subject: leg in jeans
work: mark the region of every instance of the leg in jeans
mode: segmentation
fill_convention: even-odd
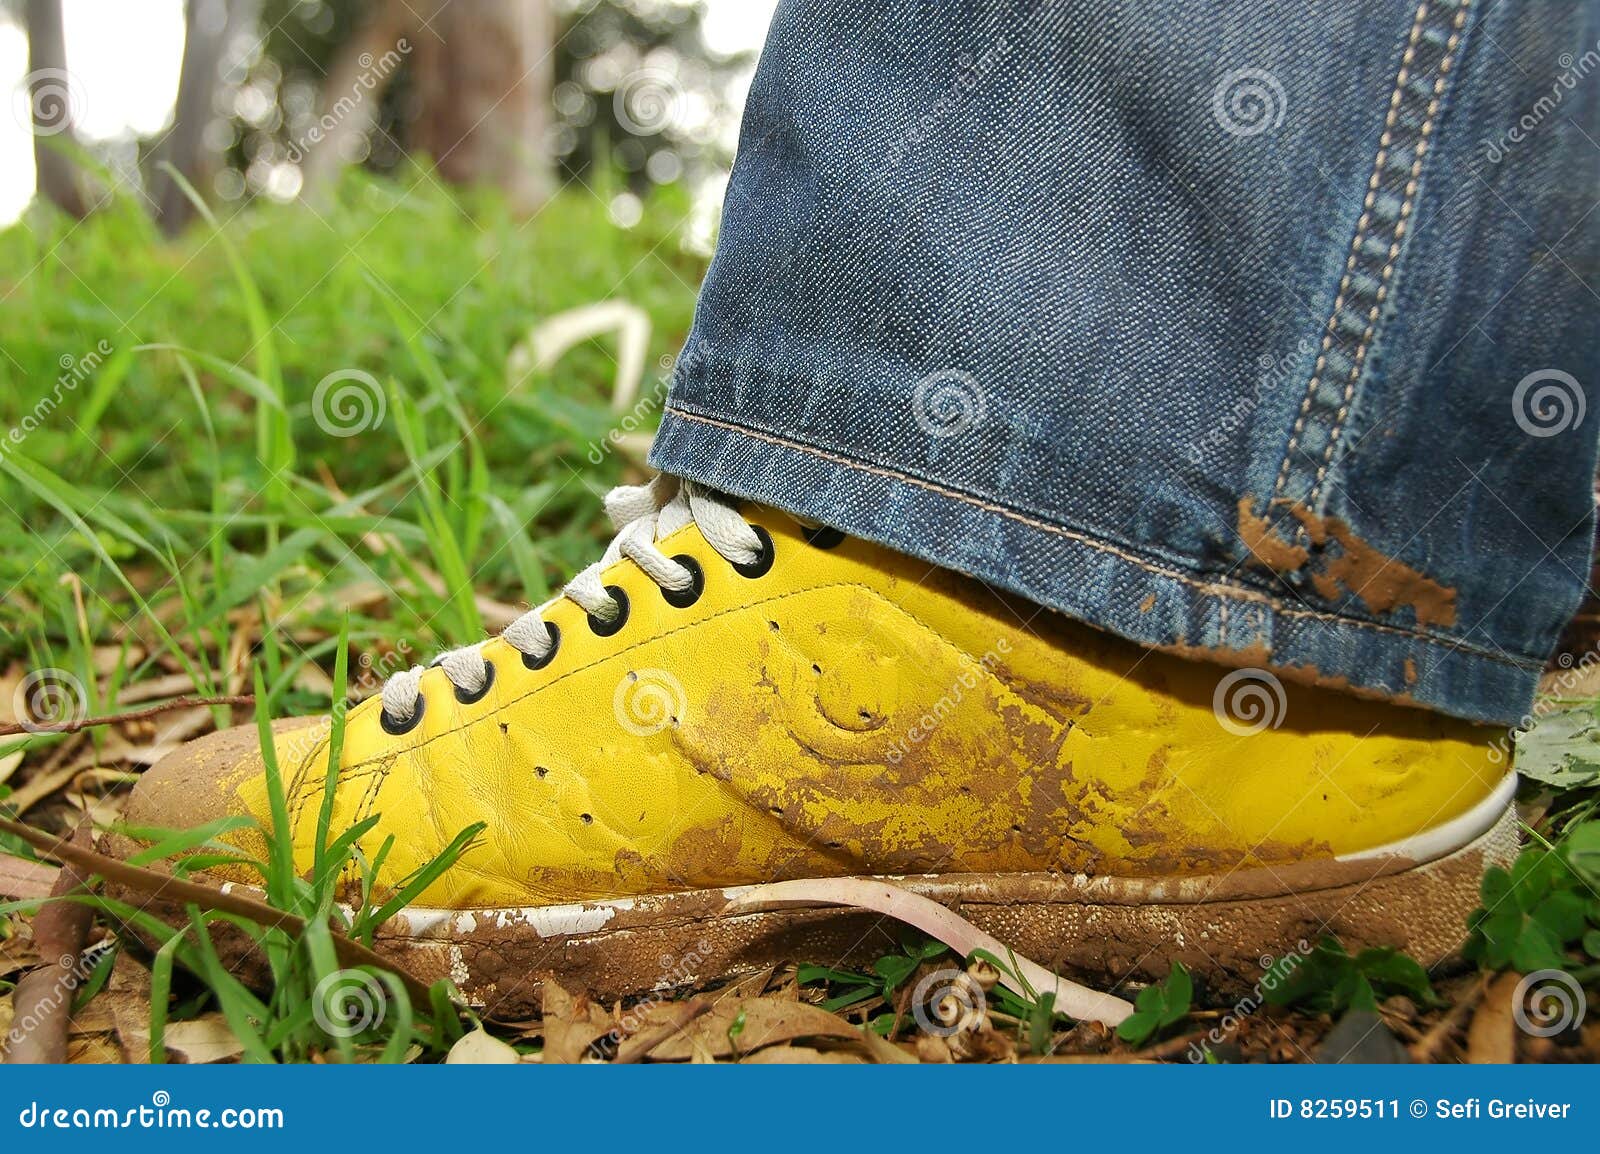
[[[667,953],[701,976],[772,960],[876,950],[871,921],[814,909],[729,910],[756,883],[873,874],[951,905],[1019,950],[1118,978],[1175,956],[1219,979],[1257,979],[1256,959],[1323,931],[1406,947],[1430,964],[1459,946],[1484,865],[1505,860],[1516,844],[1504,752],[1483,723],[1516,719],[1581,591],[1590,549],[1596,422],[1584,417],[1595,359],[1597,93],[1581,73],[1600,61],[1595,6],[1376,0],[1338,6],[1070,3],[789,3],[781,6],[754,85],[720,239],[654,453],[663,477],[607,499],[620,533],[599,562],[499,636],[400,675],[344,719],[334,826],[373,819],[367,853],[392,835],[395,874],[425,863],[463,826],[485,822],[482,840],[397,926],[386,948],[431,959],[486,1002],[535,995],[527,971],[562,967],[600,994],[656,985]],[[179,825],[271,807],[253,730],[198,741],[146,774],[126,813],[135,825]],[[332,725],[282,722],[275,737],[299,857],[311,858]]]
[[[1018,3],[782,5],[754,84],[718,247],[653,454],[661,469],[796,512],[975,576],[1143,644],[1499,723],[1519,718],[1584,585],[1592,539],[1596,420],[1582,421],[1600,352],[1597,86],[1573,81],[1600,45],[1600,10],[1593,5],[1370,0],[1329,10],[1279,4],[1233,6]]]

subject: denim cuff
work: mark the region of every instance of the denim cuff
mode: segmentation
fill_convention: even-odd
[[[1543,662],[1424,631],[1378,622],[1287,600],[1164,557],[1156,558],[1020,508],[827,448],[811,445],[673,402],[667,407],[650,459],[658,469],[825,524],[970,576],[1140,644],[1224,665],[1265,668],[1289,680],[1427,708],[1482,722],[1512,724],[1523,714],[1536,689]]]

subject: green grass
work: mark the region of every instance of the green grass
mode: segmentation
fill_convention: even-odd
[[[395,838],[389,836],[369,861],[356,843],[378,823],[376,815],[333,837],[330,818],[345,719],[343,710],[334,710],[312,868],[302,876],[296,869],[284,784],[271,740],[267,696],[256,670],[256,722],[261,734],[272,821],[266,825],[242,816],[221,818],[191,830],[127,829],[148,847],[120,863],[105,861],[105,880],[145,894],[174,890],[167,878],[142,868],[163,861],[180,882],[198,871],[226,867],[252,875],[265,901],[251,909],[212,903],[212,892],[172,895],[185,901],[186,922],[171,924],[137,898],[129,901],[101,887],[77,895],[137,948],[150,947],[150,1062],[166,1061],[165,1032],[169,1021],[216,1005],[250,1062],[325,1060],[399,1062],[429,1054],[442,1057],[463,1032],[459,994],[444,981],[427,988],[370,953],[376,927],[421,893],[469,848],[483,825],[467,827],[434,859],[390,886],[379,878]],[[223,960],[214,935],[220,929],[245,937],[267,964],[267,991],[253,989]],[[267,851],[255,859],[220,838],[248,827],[258,830]],[[341,701],[348,687],[345,633],[340,632],[332,696]],[[175,967],[199,979],[199,994],[174,1002]],[[111,954],[78,994],[80,1005],[92,998],[109,975]],[[350,872],[360,877],[359,898],[346,912],[340,879]],[[0,903],[0,916],[37,913],[41,900]],[[78,871],[90,878],[93,862]]]
[[[645,309],[654,323],[645,391],[685,336],[703,263],[679,243],[689,204],[664,192],[634,230],[616,229],[600,199],[565,193],[531,221],[514,220],[492,196],[452,197],[421,171],[402,184],[353,176],[330,207],[258,205],[216,226],[203,221],[176,243],[163,242],[135,204],[122,202],[80,224],[47,215],[0,234],[0,527],[0,668],[65,669],[84,686],[90,712],[111,711],[118,690],[157,673],[188,672],[199,691],[220,692],[229,641],[243,628],[265,671],[274,713],[326,708],[326,694],[294,688],[307,661],[329,666],[339,618],[348,606],[359,690],[369,692],[388,670],[484,635],[473,590],[507,603],[536,602],[592,559],[604,525],[597,496],[626,466],[614,452],[594,466],[589,451],[613,426],[614,351],[599,340],[573,349],[552,371],[509,380],[506,356],[535,323],[564,310],[618,296]],[[336,372],[359,373],[382,422],[346,438],[319,427],[312,399],[318,383]]]
[[[198,693],[236,692],[240,652],[251,660],[259,722],[376,691],[384,674],[485,634],[474,593],[513,605],[535,603],[592,560],[606,530],[598,497],[628,466],[616,453],[590,453],[614,427],[615,350],[596,340],[571,350],[553,370],[511,379],[507,356],[535,324],[565,310],[617,297],[643,308],[653,321],[647,393],[685,336],[703,263],[679,243],[690,205],[664,192],[632,231],[614,227],[600,198],[566,193],[529,222],[513,218],[491,195],[456,198],[419,170],[404,184],[351,176],[331,207],[258,205],[226,221],[204,220],[178,242],[163,242],[136,204],[121,202],[79,224],[46,213],[0,235],[0,530],[0,671],[65,670],[66,715],[116,713],[119,693],[145,679],[184,673]],[[156,843],[138,862],[185,859],[193,869],[226,858],[258,875],[267,903],[296,917],[297,931],[196,904],[176,929],[102,894],[88,900],[153,943],[151,1057],[160,1061],[169,1016],[219,1008],[253,1060],[404,1058],[445,1049],[461,1030],[449,990],[411,990],[385,967],[348,965],[335,936],[362,942],[399,902],[420,891],[466,847],[471,829],[419,875],[379,885],[386,846],[367,862],[354,846],[363,829],[334,831],[326,805],[319,816],[316,866],[298,877],[286,838],[266,828],[267,858],[251,862],[219,840],[237,821],[183,834],[141,831]],[[221,964],[213,936],[223,922],[254,939],[270,966],[270,993],[250,991]],[[328,376],[353,387],[360,433],[335,436],[340,409],[315,401]],[[85,738],[42,733],[0,741],[0,755],[73,741],[104,741],[100,729]],[[355,1034],[336,1028],[341,1007],[377,1001],[383,1020]],[[334,907],[335,883],[348,869],[364,880],[353,918]],[[277,828],[283,816],[281,784],[272,794]],[[332,766],[343,720],[336,708]],[[200,979],[182,998],[185,972]]]

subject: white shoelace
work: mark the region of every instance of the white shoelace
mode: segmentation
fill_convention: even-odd
[[[633,561],[661,588],[678,593],[691,587],[696,575],[658,549],[654,542],[694,522],[710,546],[731,564],[748,565],[762,557],[762,541],[729,501],[689,482],[662,475],[643,486],[619,486],[606,494],[605,509],[617,532],[601,559],[574,577],[561,594],[598,620],[613,621],[622,608],[606,589],[600,573],[624,557]],[[434,660],[457,690],[469,698],[485,690],[490,674],[479,643],[447,651]],[[417,666],[390,676],[382,691],[383,712],[392,723],[404,726],[414,718],[419,707],[420,682],[426,667]],[[514,620],[500,636],[514,648],[535,661],[544,660],[557,643],[542,615],[543,605]]]

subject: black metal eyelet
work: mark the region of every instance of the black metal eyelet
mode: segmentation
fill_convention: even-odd
[[[485,679],[483,685],[475,692],[468,692],[459,687],[455,687],[455,697],[458,703],[465,705],[470,705],[482,700],[488,693],[494,682],[496,670],[494,664],[485,660]]]
[[[549,665],[555,657],[560,646],[561,640],[561,632],[558,626],[548,622],[546,626],[549,633],[551,642],[550,647],[542,657],[538,657],[525,653],[521,654],[523,664],[529,671],[536,671]]]
[[[426,703],[426,697],[419,691],[416,698],[414,710],[410,718],[402,723],[392,719],[386,710],[380,709],[380,726],[388,734],[398,736],[408,733],[418,725],[423,715]]]
[[[818,526],[813,528],[803,528],[802,531],[807,543],[816,548],[827,550],[835,547],[844,541],[845,535],[842,531],[826,526]]]
[[[662,595],[669,605],[678,608],[686,608],[694,604],[704,592],[705,581],[703,569],[693,557],[685,554],[672,556],[673,561],[687,569],[691,576],[691,584],[682,590],[672,590],[662,587]]]
[[[748,578],[758,578],[766,574],[772,567],[775,557],[775,548],[771,537],[767,530],[759,525],[751,525],[760,542],[760,550],[755,560],[748,563],[734,563],[733,568],[740,574]]]
[[[597,636],[605,637],[613,635],[620,631],[626,623],[629,616],[630,608],[629,600],[623,589],[613,584],[605,587],[607,593],[618,605],[618,612],[610,619],[600,618],[593,614],[588,614],[588,623],[591,630]]]

